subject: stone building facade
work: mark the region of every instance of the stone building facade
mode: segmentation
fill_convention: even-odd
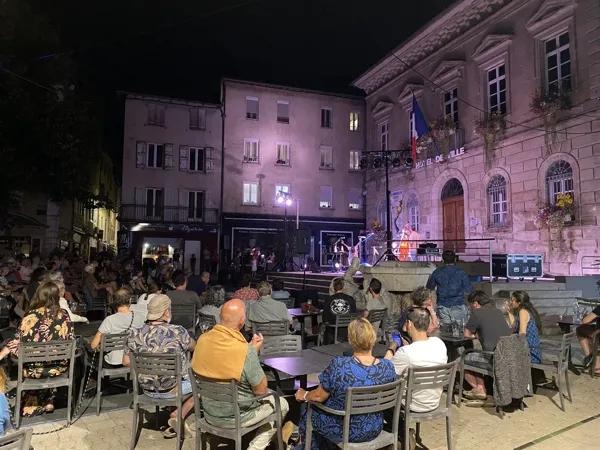
[[[393,217],[393,230],[407,222],[414,224],[425,239],[465,239],[464,259],[488,259],[487,243],[468,239],[492,238],[493,253],[544,254],[545,273],[556,275],[582,275],[598,273],[592,266],[598,257],[600,239],[600,3],[591,0],[460,0],[358,78],[353,84],[367,92],[367,146],[368,150],[405,149],[410,146],[412,123],[412,99],[414,94],[427,121],[431,122],[447,114],[457,129],[446,126],[437,137],[421,142],[418,160],[412,169],[397,168],[390,171],[390,188],[395,214],[398,200],[402,199],[403,207],[399,218]],[[575,202],[572,220],[565,219],[563,228],[539,229],[533,221],[541,206],[555,202],[559,193],[569,193]],[[377,219],[385,223],[385,188],[380,171],[367,172],[366,195],[367,222]],[[557,98],[569,102],[555,116],[536,113],[532,107],[532,95],[536,90],[546,106]],[[495,141],[487,146],[476,130],[476,121],[489,124],[490,117],[503,117],[506,129],[491,127]]]

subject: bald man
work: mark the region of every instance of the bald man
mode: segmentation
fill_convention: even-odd
[[[238,383],[238,393],[240,401],[267,394],[267,379],[260,364],[258,354],[263,342],[262,334],[254,335],[249,344],[240,331],[245,326],[246,314],[244,302],[239,299],[232,299],[223,305],[220,315],[220,322],[210,331],[200,336],[192,361],[192,368],[196,374],[215,379],[235,379]],[[275,411],[275,398],[270,396],[258,401],[244,404],[249,406],[241,411],[241,427],[249,427],[261,421]],[[234,412],[231,406],[203,397],[202,402],[206,420],[216,426],[229,427],[234,426]],[[251,450],[265,450],[276,432],[274,421],[257,428],[255,436],[247,449]],[[283,418],[287,413],[290,407],[285,399],[279,398]],[[291,433],[291,427],[286,423],[284,439]]]

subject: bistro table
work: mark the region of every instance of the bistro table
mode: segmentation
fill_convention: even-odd
[[[353,347],[348,343],[339,343],[335,344],[312,347],[311,350],[335,357],[336,356],[351,356],[354,352]],[[385,357],[385,354],[389,346],[384,344],[376,343],[372,351],[373,356],[380,359]]]
[[[476,339],[474,338],[467,338],[463,335],[455,336],[451,333],[437,331],[430,334],[430,337],[437,337],[443,341],[447,348],[448,354],[448,360],[449,362],[453,361],[458,358],[458,348],[463,347],[468,343],[470,343]]]
[[[295,378],[300,381],[300,386],[305,390],[307,387],[307,375],[322,372],[328,366],[332,359],[331,355],[309,349],[296,352],[288,352],[276,353],[260,356],[260,360],[264,365]]]
[[[301,333],[303,349],[307,348],[305,333],[305,321],[307,317],[317,317],[322,315],[322,310],[317,309],[313,309],[309,312],[303,312],[301,308],[289,308],[288,311],[292,317],[297,318],[300,323],[301,327]]]

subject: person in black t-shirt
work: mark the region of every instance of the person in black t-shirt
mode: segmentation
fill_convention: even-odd
[[[333,286],[335,294],[329,297],[325,302],[323,310],[323,321],[331,325],[335,324],[337,315],[356,313],[356,304],[353,297],[344,293],[344,280],[341,278],[336,278],[333,282]],[[335,330],[332,328],[327,328],[326,343],[333,343]],[[340,328],[338,331],[338,340],[345,341],[347,340],[347,328]]]
[[[592,343],[594,338],[598,332],[598,328],[597,321],[600,316],[600,306],[598,306],[582,319],[582,324],[576,330],[577,337],[585,355],[584,362],[584,367],[589,367],[592,363],[592,357],[591,353]],[[597,356],[595,364],[595,371],[596,375],[600,375],[600,356]]]

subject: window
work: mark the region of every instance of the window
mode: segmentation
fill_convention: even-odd
[[[490,113],[498,111],[502,114],[506,114],[507,110],[506,99],[506,84],[505,63],[488,71],[488,109]]]
[[[289,124],[289,102],[285,101],[277,101],[277,121],[278,123],[282,123]]]
[[[259,116],[259,102],[258,98],[254,97],[246,97],[246,117],[247,119],[258,120]]]
[[[289,194],[290,192],[290,185],[279,184],[275,184],[275,195],[274,204],[277,206],[283,206],[283,204],[277,202],[277,198],[280,192],[283,193]]]
[[[190,147],[189,150],[189,171],[196,171],[203,172],[205,169],[205,153],[204,148],[200,148]]]
[[[557,92],[561,89],[570,90],[571,86],[571,62],[570,51],[569,34],[566,30],[565,32],[545,42],[545,55],[547,76],[547,80],[548,93]]]
[[[259,139],[244,139],[244,162],[255,163],[259,162]]]
[[[320,200],[319,207],[322,208],[332,208],[332,187],[320,187]]]
[[[290,165],[290,153],[289,149],[290,145],[288,142],[284,142],[276,141],[276,165]]]
[[[162,217],[163,195],[163,189],[156,189],[150,188],[146,190],[146,217]]]
[[[415,228],[415,231],[419,232],[419,203],[418,198],[415,194],[411,194],[407,201],[408,219],[410,226]]]
[[[325,169],[331,169],[333,168],[332,159],[332,147],[326,146],[321,146],[320,149],[320,168]]]
[[[38,204],[36,210],[36,215],[41,216],[43,216],[47,214],[47,204]],[[83,204],[81,202],[81,204],[83,208]]]
[[[409,134],[411,141],[412,141],[414,126],[414,117],[413,112],[411,109],[408,113],[409,119],[409,124],[408,122],[409,128]]]
[[[359,127],[359,113],[357,112],[350,112],[350,131],[358,131]]]
[[[206,110],[199,108],[190,108],[190,128],[195,129],[199,129],[204,130],[206,127]]]
[[[500,227],[508,225],[507,199],[507,190],[506,181],[504,177],[500,175],[495,175],[491,180],[488,186],[487,192],[490,211],[489,222],[489,227]]]
[[[362,190],[357,188],[350,188],[348,194],[348,206],[350,210],[360,210],[361,208],[362,203],[361,199],[362,195]]]
[[[546,176],[546,181],[548,192],[548,199],[551,204],[556,204],[558,194],[571,194],[572,197],[574,192],[573,174],[573,170],[569,163],[563,160],[558,160],[549,167]]]
[[[165,125],[165,109],[164,105],[149,104],[147,110],[147,123],[152,125],[163,126]]]
[[[258,190],[259,186],[258,182],[243,182],[243,203],[249,205],[258,205]]]
[[[204,210],[204,192],[196,191],[188,191],[188,219],[202,219]]]
[[[332,110],[329,108],[321,108],[321,127],[324,128],[332,128]]]
[[[383,151],[387,150],[388,148],[389,124],[388,122],[385,122],[380,125],[380,149]]]
[[[455,123],[458,123],[458,103],[457,88],[455,88],[445,93],[444,94],[444,107],[445,115],[450,117]]]
[[[147,167],[156,168],[163,168],[164,152],[164,145],[160,144],[153,144],[149,143],[147,146]]]
[[[349,166],[350,170],[360,170],[360,152],[355,150],[351,150],[350,153],[350,161]]]

